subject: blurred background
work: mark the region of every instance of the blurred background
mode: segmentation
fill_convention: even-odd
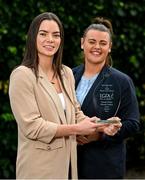
[[[145,0],[136,1],[138,0],[93,0],[89,1],[85,0],[47,0],[43,1],[35,0],[24,1],[18,0],[0,0],[0,179],[15,179],[15,166],[17,146],[17,125],[11,112],[8,95],[9,75],[14,67],[21,63],[25,46],[26,35],[30,24],[33,18],[40,13],[47,11],[55,12],[63,23],[65,34],[65,39],[63,63],[71,67],[74,67],[82,62],[82,53],[80,47],[80,39],[84,30],[91,22],[92,18],[99,16],[103,16],[111,19],[113,26],[115,36],[114,37],[113,48],[112,52],[113,66],[126,73],[133,79],[136,88],[136,92],[139,104],[140,111],[141,131],[133,137],[126,140],[127,146],[127,171],[126,178],[136,179],[145,178],[145,130],[144,132],[145,124],[145,56]]]

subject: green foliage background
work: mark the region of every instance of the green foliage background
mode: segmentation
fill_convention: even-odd
[[[136,91],[140,108],[141,117],[140,117],[142,128],[139,134],[131,138],[127,142],[128,152],[127,157],[128,167],[135,166],[144,165],[145,159],[145,134],[144,130],[145,124],[145,83],[144,78],[145,70],[144,66],[145,46],[145,24],[144,20],[145,8],[145,0],[136,1],[134,0],[96,0],[89,1],[85,0],[49,0],[41,1],[31,0],[27,1],[15,0],[0,0],[0,178],[15,178],[15,167],[17,144],[17,127],[10,108],[8,94],[8,90],[9,76],[13,68],[21,62],[25,45],[26,34],[31,21],[38,14],[45,11],[50,11],[56,13],[63,23],[65,32],[65,42],[63,63],[71,67],[80,64],[82,60],[81,58],[80,39],[83,33],[83,31],[90,23],[92,18],[99,16],[104,16],[111,19],[113,26],[115,35],[114,40],[114,45],[112,54],[114,66],[131,76],[136,87]]]

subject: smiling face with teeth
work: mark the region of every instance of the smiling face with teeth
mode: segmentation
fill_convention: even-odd
[[[44,20],[40,25],[39,30],[37,36],[37,47],[39,60],[41,60],[42,56],[44,58],[46,57],[48,59],[53,60],[54,55],[58,50],[61,42],[60,31],[58,24],[55,21],[51,20]]]
[[[85,58],[85,63],[99,66],[103,67],[111,50],[112,43],[110,37],[109,33],[93,29],[89,29],[91,30],[88,30],[84,37],[81,40],[81,48],[83,49]]]

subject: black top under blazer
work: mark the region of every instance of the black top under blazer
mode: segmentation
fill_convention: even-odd
[[[88,117],[96,116],[102,119],[106,119],[112,116],[117,116],[121,118],[122,126],[120,131],[114,136],[103,135],[103,138],[99,141],[95,141],[88,144],[78,146],[78,175],[79,179],[96,179],[123,178],[125,172],[126,152],[125,139],[133,135],[140,130],[139,115],[139,109],[134,86],[131,78],[127,75],[121,72],[116,69],[109,66],[105,66],[99,74],[95,81],[84,100],[82,107],[81,107],[85,115],[90,116]],[[84,66],[83,64],[79,66],[72,69],[73,71],[76,82],[76,88],[84,72]],[[98,96],[105,97],[106,100],[101,102]],[[107,96],[111,99],[113,92],[114,100],[112,101],[108,101]],[[113,110],[113,105],[117,109],[117,113],[114,108]],[[104,105],[104,101],[108,105]],[[110,88],[113,87],[113,89]]]

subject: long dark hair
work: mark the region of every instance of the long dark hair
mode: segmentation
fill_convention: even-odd
[[[103,32],[107,32],[109,34],[110,40],[113,44],[112,40],[113,42],[113,29],[111,21],[109,19],[102,17],[97,17],[92,20],[92,24],[87,27],[84,32],[83,37],[84,38],[89,30],[93,29],[94,30],[98,30]],[[107,65],[112,65],[112,61],[111,54],[109,53],[105,63]]]
[[[51,20],[55,21],[58,25],[60,30],[60,35],[61,41],[60,46],[58,50],[55,54],[53,60],[54,75],[58,75],[62,84],[64,90],[66,94],[72,103],[73,105],[73,103],[68,93],[67,92],[63,82],[61,74],[61,70],[63,69],[62,63],[62,59],[64,42],[64,30],[62,24],[60,20],[54,13],[50,12],[45,12],[35,17],[31,23],[27,34],[27,38],[25,51],[23,60],[21,64],[33,70],[37,80],[38,78],[38,66],[39,62],[38,59],[38,55],[36,41],[37,36],[41,22],[45,20]]]

